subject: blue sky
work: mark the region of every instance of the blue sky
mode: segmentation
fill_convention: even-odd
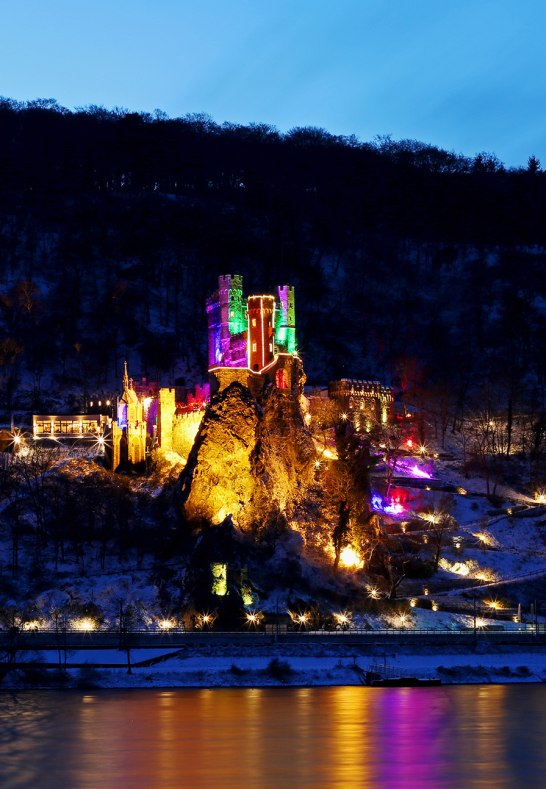
[[[217,121],[272,123],[283,132],[295,126],[314,125],[369,141],[376,135],[391,134],[395,139],[412,138],[469,155],[488,150],[510,166],[524,165],[532,153],[546,165],[546,0],[191,0],[0,0],[0,94],[16,99],[55,98],[67,108],[92,104],[150,111],[159,108],[174,117],[191,112],[207,112]]]

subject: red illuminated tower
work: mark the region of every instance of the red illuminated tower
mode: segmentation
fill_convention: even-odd
[[[247,304],[248,324],[248,340],[247,345],[248,365],[251,370],[259,372],[274,360],[274,347],[275,339],[274,335],[275,317],[275,296],[262,295],[260,296],[249,296]]]

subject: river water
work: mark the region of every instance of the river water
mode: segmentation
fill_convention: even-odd
[[[257,787],[347,787],[393,789],[493,789],[546,787],[546,685],[503,685],[376,689],[363,687],[74,691],[32,691],[0,694],[0,788],[30,787],[34,789],[111,788],[143,789],[211,787],[218,789]]]

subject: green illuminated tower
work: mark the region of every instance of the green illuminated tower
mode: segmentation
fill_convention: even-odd
[[[288,353],[293,355],[297,353],[295,314],[295,310],[294,287],[288,286],[278,286],[278,309],[276,313],[276,342],[280,352]]]

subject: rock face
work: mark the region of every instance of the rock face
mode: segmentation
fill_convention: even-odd
[[[301,499],[313,475],[315,450],[312,439],[305,425],[298,400],[290,391],[269,386],[257,400],[240,382],[234,382],[214,397],[204,417],[181,479],[182,502],[185,516],[190,521],[205,520],[214,524],[221,523],[228,514],[241,529],[265,522],[272,513],[283,512],[289,519],[293,509]]]

